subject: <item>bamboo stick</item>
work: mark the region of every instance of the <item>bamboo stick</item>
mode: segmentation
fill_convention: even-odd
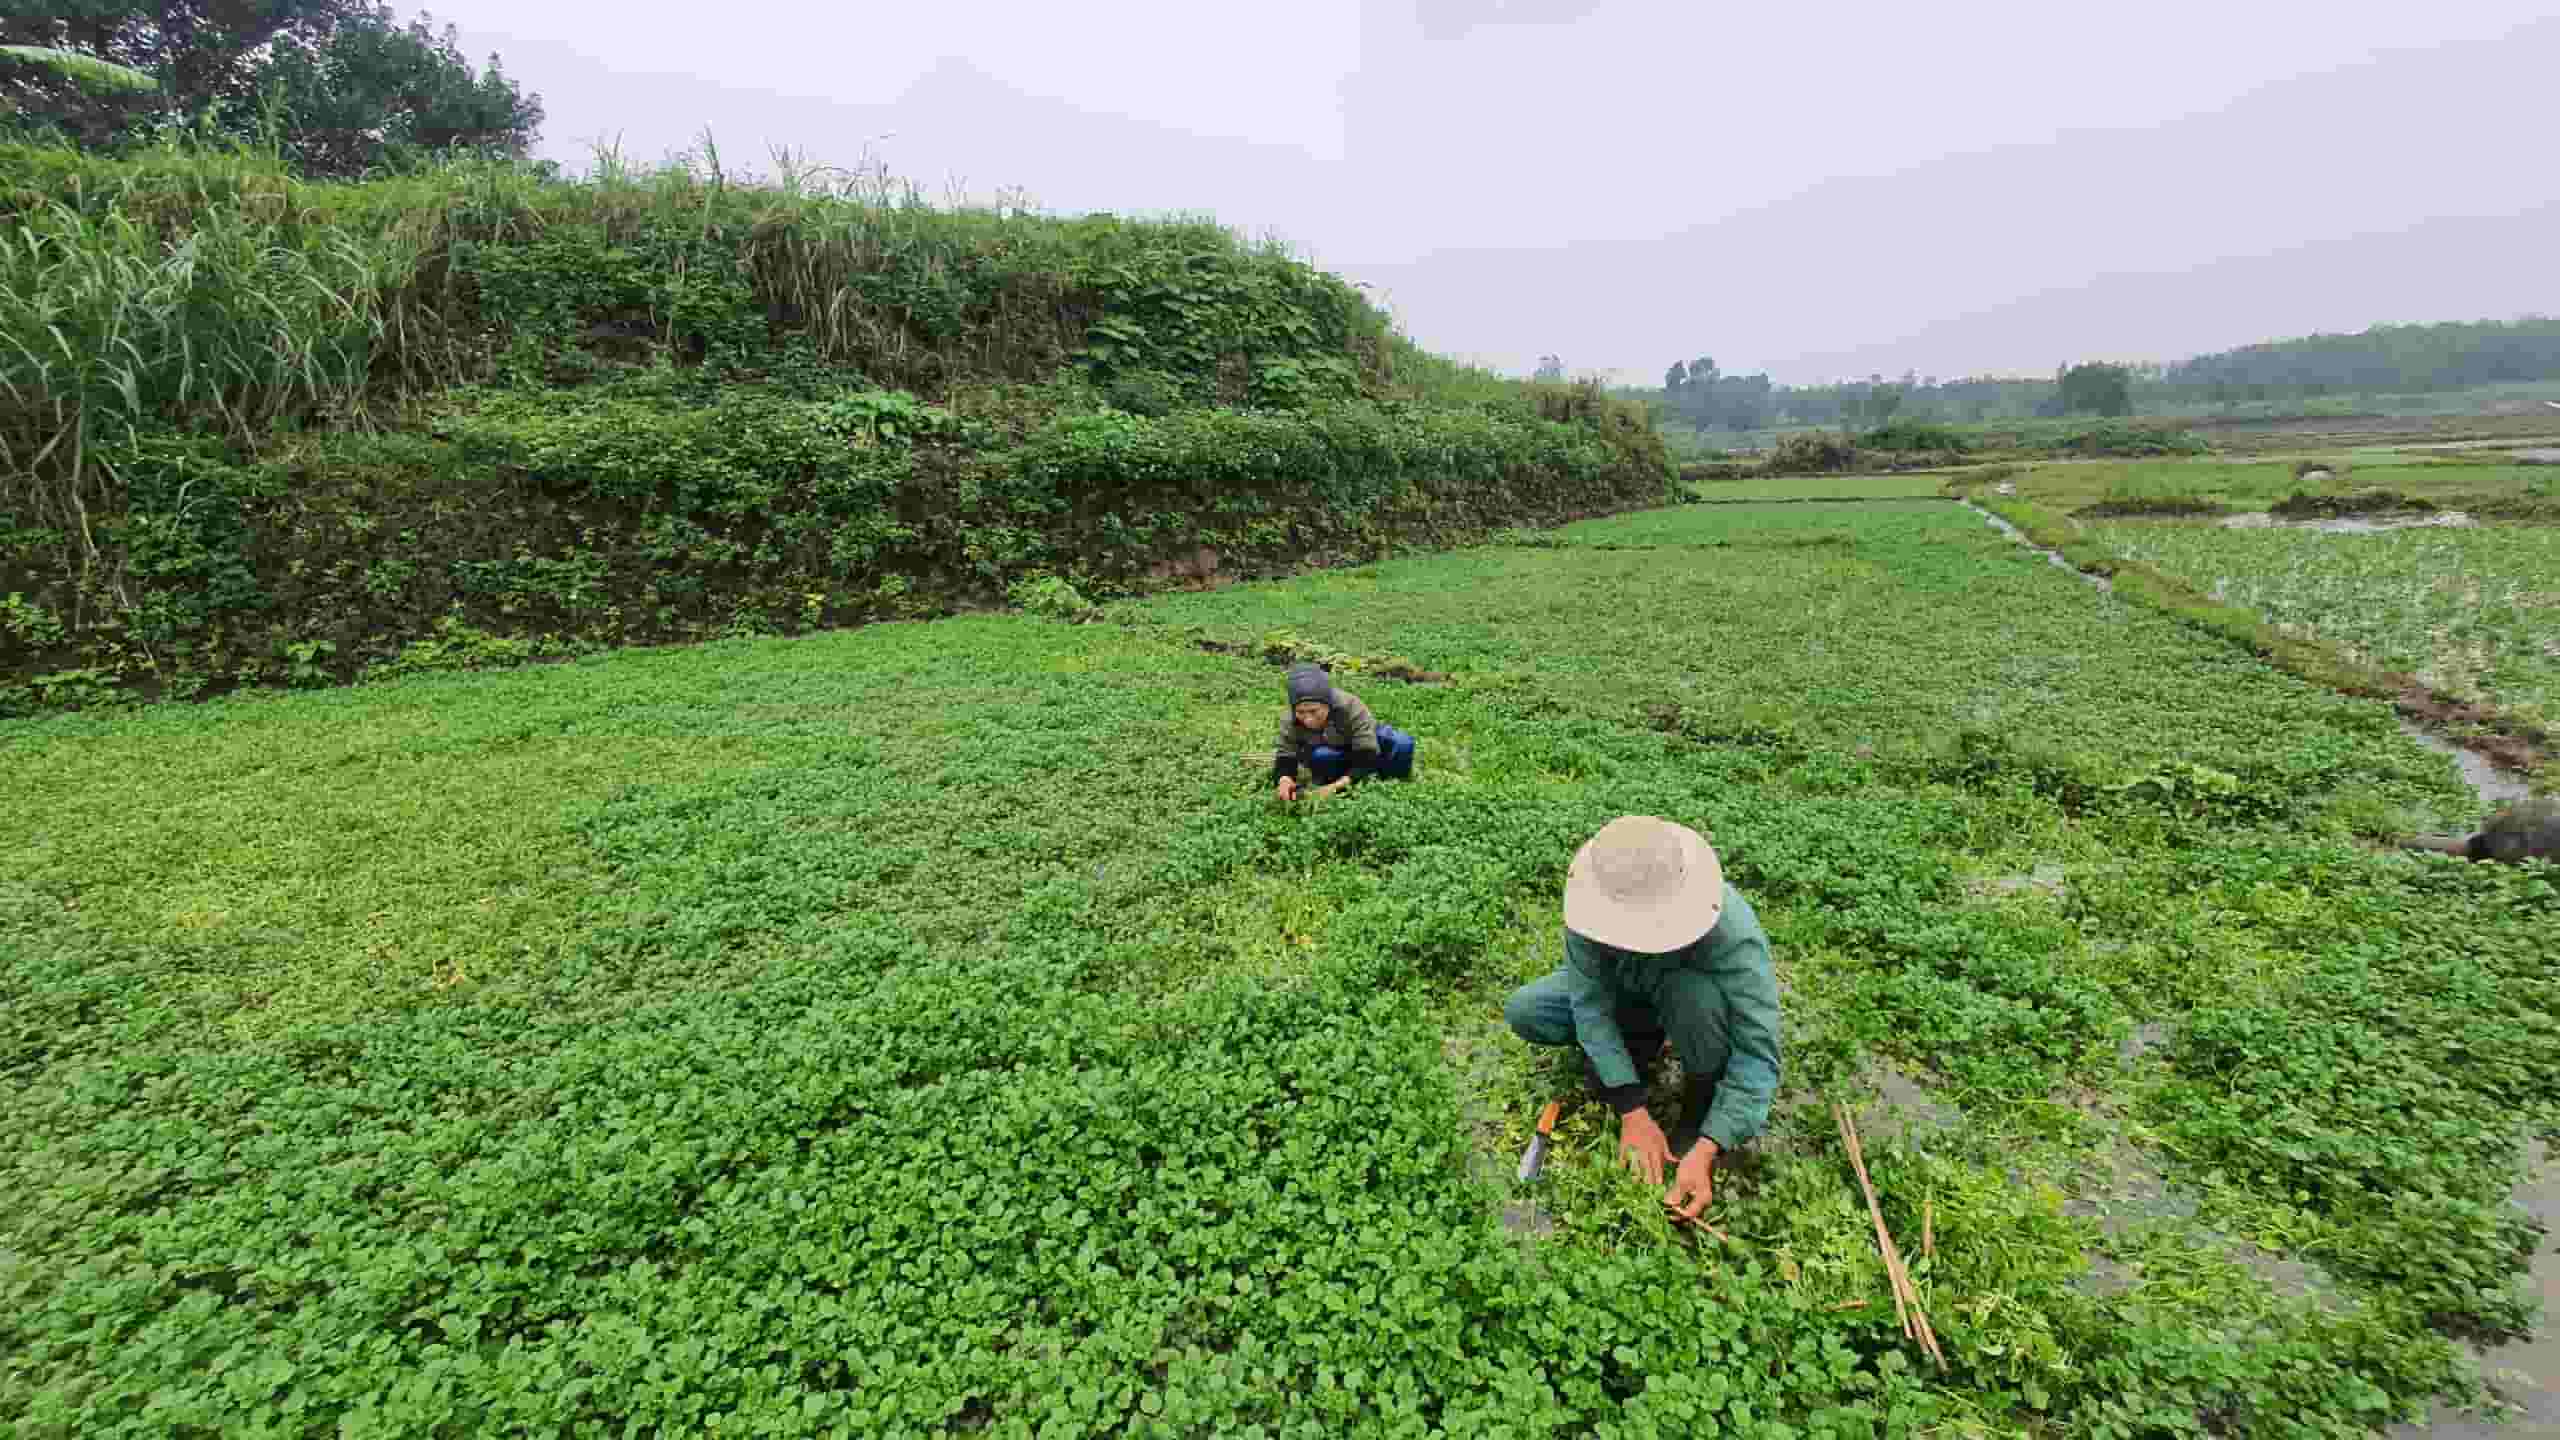
[[[1907,1338],[1917,1341],[1943,1371],[1947,1365],[1901,1256],[1882,1217],[1869,1173],[1863,1163],[1863,1146],[1845,1107],[1835,1102],[1835,1110],[1844,1142],[1861,1185],[1878,1236],[1879,1246]]]
[[[1840,1116],[1844,1146],[1858,1178],[1876,1230],[1880,1259],[1887,1274],[1889,1288],[1895,1296],[1898,1316],[1907,1339],[1917,1339],[1917,1331],[1908,1313],[1906,1289],[1896,1247],[1880,1213],[1880,1204],[1873,1190],[1871,1179],[1863,1163],[1863,1144],[1852,1120],[1843,1109]]]
[[[1844,1105],[1835,1101],[1835,1116],[1847,1151],[1851,1158],[1865,1197],[1887,1270],[1889,1286],[1892,1290],[1898,1319],[1908,1337],[1912,1331],[1901,1288],[1891,1261],[1891,1241],[1860,1156],[1854,1128]]]

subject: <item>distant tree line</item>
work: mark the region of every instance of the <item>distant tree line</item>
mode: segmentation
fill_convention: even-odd
[[[2203,409],[2244,403],[2291,402],[2332,395],[2429,393],[2492,384],[2560,380],[2560,318],[2534,316],[2516,320],[2373,327],[2358,334],[2323,334],[2253,345],[2165,365],[2091,361],[2060,367],[2051,378],[1882,376],[1810,386],[1775,385],[1766,374],[1730,375],[1705,356],[1669,366],[1661,389],[1631,392],[1654,403],[1663,417],[1710,430],[1747,431],[1783,425],[1876,427],[1897,419],[1965,423],[2079,415],[2110,416]]]
[[[2476,386],[2560,379],[2560,318],[2533,316],[2517,320],[2376,326],[2357,334],[2324,334],[2248,346],[2192,359],[2162,369],[2154,383],[2168,390],[2213,401],[2277,400],[2343,393],[2428,393]]]
[[[1691,362],[1674,362],[1665,376],[1664,403],[1671,411],[1700,428],[1747,430],[1763,428],[1776,420],[1778,390],[1766,374],[1746,376],[1722,374],[1712,357],[1702,356]]]
[[[174,130],[275,146],[306,176],[344,178],[396,169],[425,157],[461,150],[521,157],[538,138],[543,106],[503,73],[496,56],[477,69],[460,52],[453,27],[437,32],[426,15],[402,25],[388,5],[362,0],[62,0],[50,5],[0,4],[0,136],[56,137],[89,150],[117,150]],[[119,74],[147,77],[148,84],[118,82]]]

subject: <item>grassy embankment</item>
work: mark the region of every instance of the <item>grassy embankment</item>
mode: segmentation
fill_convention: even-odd
[[[0,459],[0,708],[55,707],[568,656],[628,644],[779,633],[949,612],[1032,592],[1053,602],[1385,554],[1660,500],[1670,478],[1660,442],[1639,413],[1588,389],[1521,386],[1420,352],[1340,279],[1212,225],[937,208],[894,186],[810,169],[749,186],[707,164],[564,181],[482,164],[363,184],[304,184],[256,157],[159,152],[112,163],[45,148],[0,147]]]

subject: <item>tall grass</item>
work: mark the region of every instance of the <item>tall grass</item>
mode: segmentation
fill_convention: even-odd
[[[462,218],[521,210],[529,179],[496,165],[456,163],[435,190],[426,176],[356,188],[300,183],[272,157],[241,151],[154,150],[123,162],[101,162],[51,147],[0,146],[0,458],[10,510],[81,534],[87,559],[90,511],[119,499],[111,443],[152,425],[202,428],[245,439],[291,418],[363,419],[369,403],[421,379],[444,381],[459,374],[443,260]]]
[[[487,376],[526,316],[481,301],[484,281],[554,240],[602,263],[644,254],[649,328],[670,340],[680,320],[665,296],[708,292],[732,334],[789,331],[824,363],[931,394],[962,378],[1039,381],[1067,362],[1110,303],[1164,303],[1166,255],[1187,273],[1252,281],[1258,307],[1333,316],[1367,389],[1442,404],[1522,397],[1518,384],[1423,353],[1343,283],[1205,222],[1032,216],[1017,203],[936,205],[879,166],[833,167],[781,150],[767,175],[736,173],[707,139],[689,156],[644,170],[605,150],[585,177],[563,178],[523,165],[469,158],[359,184],[302,182],[274,154],[170,146],[111,161],[43,145],[0,145],[0,454],[7,512],[87,539],[92,512],[118,502],[113,443],[151,426],[208,431],[251,445],[281,425],[371,423],[419,392]]]
[[[1509,404],[1517,402],[1528,390],[1525,382],[1426,350],[1400,332],[1392,337],[1387,353],[1391,389],[1401,396],[1426,403],[1457,405]]]
[[[358,412],[385,339],[408,340],[418,328],[398,311],[418,272],[419,251],[402,230],[372,231],[308,213],[291,182],[215,164],[200,171],[192,194],[158,184],[166,176],[140,168],[109,192],[78,184],[48,196],[13,187],[0,212],[0,467],[6,467],[8,507],[88,537],[91,505],[114,498],[115,475],[102,442],[181,417],[243,436],[299,413]]]

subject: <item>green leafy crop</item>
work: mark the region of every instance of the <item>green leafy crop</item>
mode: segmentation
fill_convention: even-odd
[[[2357,843],[2375,811],[2451,823],[2469,797],[2378,705],[2327,695],[2042,563],[1951,505],[1697,506],[1577,525],[1552,538],[1109,606],[1102,624],[1012,614],[614,654],[487,674],[448,673],[490,642],[459,623],[386,684],[0,723],[0,1131],[0,1425],[25,1436],[681,1433],[1107,1435],[2355,1436],[2469,1382],[2453,1335],[2521,1326],[2524,1232],[2501,1206],[2525,1137],[2560,1121],[2549,873],[2376,852]],[[1671,1232],[1652,1193],[1614,1173],[1598,1107],[1569,1109],[1538,1187],[1507,1186],[1535,1107],[1579,1084],[1567,1056],[1528,1051],[1495,1018],[1507,989],[1557,964],[1557,891],[1574,844],[1615,813],[1675,815],[1706,830],[1773,935],[1786,997],[1788,1075],[1769,1135],[1719,1174],[1718,1241]],[[1274,631],[1332,654],[1405,656],[1446,680],[1348,679],[1383,719],[1422,737],[1419,778],[1284,807],[1263,784],[1280,675],[1253,647]],[[1874,1107],[1888,1071],[1928,1097],[1935,1123],[1868,1127],[1873,1176],[1951,1364],[1941,1373],[1904,1344],[1826,1102]],[[2109,1155],[2158,1171],[2167,1200],[2128,1209],[2092,1168]],[[2271,1243],[2320,1282],[2308,1300],[2261,1276],[2246,1241]],[[1090,443],[1151,455],[1155,432],[1113,419]]]

